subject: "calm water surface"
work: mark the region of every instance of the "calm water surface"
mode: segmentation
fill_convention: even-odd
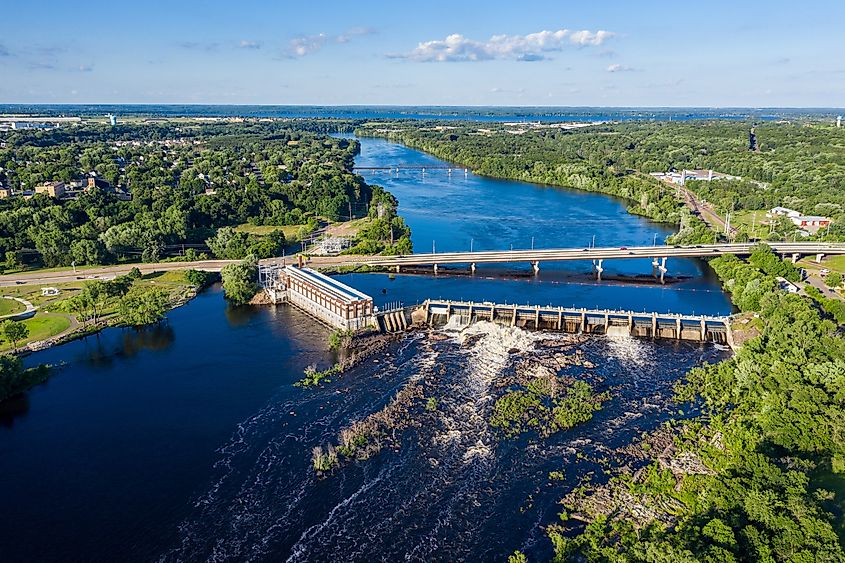
[[[574,342],[595,365],[593,369],[571,369],[566,375],[587,380],[613,397],[591,422],[540,443],[536,438],[502,441],[486,426],[494,383],[513,369],[509,352],[500,345],[515,336],[491,331],[470,347],[462,345],[458,333],[445,333],[437,342],[419,334],[319,390],[302,390],[292,386],[307,365],[329,366],[334,360],[326,345],[328,330],[290,308],[228,308],[215,287],[170,315],[166,324],[143,330],[115,329],[31,356],[26,362],[60,365],[51,381],[0,409],[0,561],[296,560],[499,560],[518,547],[541,559],[549,553],[541,528],[557,519],[557,500],[605,454],[672,415],[671,383],[693,364],[721,359],[725,352],[698,344],[598,338]],[[383,184],[400,199],[400,210],[413,229],[415,248],[426,252],[433,238],[439,250],[496,248],[542,246],[585,246],[595,233],[598,245],[646,244],[669,229],[626,214],[623,203],[603,196],[439,172],[428,174],[373,175],[371,182]],[[539,278],[487,267],[474,277],[349,275],[342,278],[373,295],[379,303],[441,297],[715,313],[729,312],[728,302],[698,261],[669,261],[670,273],[687,279],[667,287],[592,282],[589,263],[543,264]],[[318,480],[310,467],[311,448],[335,441],[340,428],[381,408],[409,381],[422,381],[427,395],[437,397],[441,406],[435,417],[398,435],[398,446]],[[424,154],[385,142],[365,139],[360,165],[436,162]],[[605,265],[627,275],[651,273],[647,260]],[[563,470],[568,479],[552,485],[546,474]]]

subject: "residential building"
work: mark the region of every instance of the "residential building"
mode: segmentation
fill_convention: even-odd
[[[35,194],[46,194],[54,198],[61,198],[65,194],[66,188],[64,182],[57,181],[53,182],[48,182],[35,187]]]
[[[14,195],[12,190],[13,189],[4,187],[0,187],[0,199],[4,199],[12,197]]]

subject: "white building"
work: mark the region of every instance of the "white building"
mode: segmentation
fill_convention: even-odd
[[[729,175],[711,170],[706,170],[695,169],[691,170],[684,170],[681,172],[672,171],[668,172],[656,172],[649,174],[654,178],[674,184],[683,186],[688,181],[702,181],[725,180],[741,180],[741,177]]]

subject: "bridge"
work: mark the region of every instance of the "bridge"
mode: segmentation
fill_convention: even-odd
[[[359,172],[390,171],[390,172],[411,171],[419,171],[423,173],[434,170],[440,171],[444,170],[451,175],[453,171],[463,172],[466,177],[469,173],[469,169],[465,167],[446,165],[404,165],[380,166],[354,166],[352,171]]]
[[[362,266],[386,267],[399,272],[402,267],[421,266],[431,266],[436,275],[439,266],[455,264],[467,264],[473,273],[478,263],[513,263],[526,262],[531,264],[535,273],[539,273],[541,262],[591,260],[599,281],[602,275],[604,260],[617,259],[652,259],[653,275],[663,283],[668,258],[705,258],[732,254],[742,256],[750,255],[757,243],[725,243],[720,244],[677,246],[659,245],[655,246],[606,247],[542,249],[497,251],[426,253],[392,256],[366,256],[346,255],[333,257],[329,260],[312,259],[308,264],[316,267],[325,266],[347,267]],[[845,255],[845,244],[837,243],[801,242],[783,243],[773,242],[768,244],[775,253],[791,258],[794,264],[802,256],[815,256],[819,263],[825,255]]]

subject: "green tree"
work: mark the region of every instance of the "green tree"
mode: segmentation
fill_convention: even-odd
[[[835,288],[841,287],[843,283],[843,276],[838,272],[832,272],[825,277],[825,282],[828,287]]]
[[[199,288],[203,288],[207,284],[208,284],[211,277],[209,273],[201,270],[190,269],[185,272],[184,276],[187,282],[195,287]]]
[[[256,259],[250,258],[235,264],[230,264],[224,267],[221,272],[222,281],[226,299],[234,304],[238,305],[247,303],[255,294],[258,290],[257,277],[258,276]]]
[[[7,319],[0,324],[0,331],[6,341],[13,344],[13,347],[16,353],[18,348],[18,343],[26,339],[30,333],[28,326],[21,322]]]
[[[121,298],[118,307],[118,311],[123,322],[131,326],[138,326],[157,323],[163,319],[167,311],[169,302],[169,296],[167,292],[159,288],[154,288],[150,290],[139,290],[131,291]]]

